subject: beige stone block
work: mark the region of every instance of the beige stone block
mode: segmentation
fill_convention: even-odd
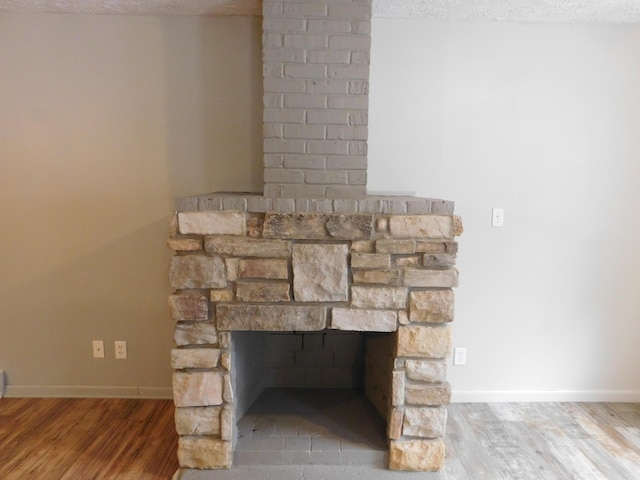
[[[286,259],[242,259],[239,261],[237,277],[240,278],[273,279],[288,279],[289,274],[288,267],[288,263]]]
[[[451,290],[430,290],[428,291],[412,291],[410,294],[410,321],[415,322],[439,323],[450,322],[453,320],[454,310],[454,292]]]
[[[178,218],[179,230],[181,234],[188,234],[211,235],[221,234],[238,235],[245,235],[246,231],[246,225],[245,214],[240,212],[228,212],[178,212]]]
[[[376,231],[380,233],[383,233],[388,232],[389,224],[389,220],[385,217],[381,217],[376,220]]]
[[[199,251],[203,249],[203,242],[201,239],[187,238],[169,238],[167,241],[167,245],[171,250],[178,251]]]
[[[234,295],[233,290],[229,289],[218,289],[210,291],[210,298],[211,302],[228,302],[233,301]]]
[[[420,266],[420,257],[416,256],[410,256],[406,257],[397,257],[394,262],[396,267],[416,267]]]
[[[219,343],[221,348],[227,349],[231,347],[231,333],[229,332],[219,332]]]
[[[405,309],[407,301],[408,289],[404,287],[371,287],[353,286],[351,289],[351,306],[358,308],[400,309]]]
[[[168,298],[169,311],[172,318],[177,321],[200,321],[208,319],[208,299],[203,295],[187,294],[189,295],[170,295]]]
[[[445,358],[450,354],[451,346],[451,331],[449,326],[419,326],[410,325],[398,327],[398,342],[397,346],[398,356],[431,358]]]
[[[398,313],[398,323],[401,325],[407,325],[411,322],[409,322],[409,318],[407,312],[404,310],[400,310]]]
[[[389,218],[389,231],[394,238],[416,238],[423,239],[427,238],[438,239],[448,239],[453,238],[453,221],[451,216],[429,215],[396,215]]]
[[[230,352],[226,351],[221,353],[220,360],[220,364],[225,370],[230,371],[231,369],[231,356]]]
[[[177,407],[205,406],[218,405],[222,404],[222,373],[212,371],[196,372],[183,372],[179,371],[173,373],[173,382],[174,402]]]
[[[218,333],[214,323],[205,322],[190,324],[184,324],[180,323],[176,325],[174,336],[174,340],[178,346],[202,344],[214,344],[218,342]]]
[[[239,258],[225,258],[225,265],[227,272],[227,277],[228,281],[233,282],[237,280],[238,276],[239,262]]]
[[[178,462],[182,468],[207,469],[213,469],[230,468],[232,464],[232,451],[231,442],[209,437],[190,437],[180,437],[178,444]]]
[[[221,353],[220,349],[214,348],[181,348],[171,350],[171,364],[174,369],[198,369],[215,368],[218,364]]]
[[[217,235],[205,237],[205,251],[209,253],[213,253],[227,256],[275,258],[288,258],[290,254],[291,242],[284,240],[273,239],[273,240],[258,239],[246,237],[226,235]]]
[[[370,239],[373,232],[373,215],[365,214],[327,214],[305,213],[268,213],[265,217],[262,235],[266,238],[291,239],[326,239],[361,240]]]
[[[333,308],[332,311],[331,329],[351,331],[361,331],[392,332],[397,330],[397,313],[394,311],[372,310],[367,310],[340,308]]]
[[[174,237],[179,234],[178,229],[178,221],[177,212],[175,212],[170,215],[168,229],[169,237]]]
[[[286,282],[270,282],[268,283],[262,282],[237,283],[236,292],[238,300],[242,302],[287,302],[291,300],[290,295],[290,284]]]
[[[447,288],[449,288],[458,286],[458,271],[452,268],[450,269],[407,269],[404,273],[404,285],[412,287]]]
[[[350,249],[352,252],[361,253],[370,253],[374,251],[374,242],[370,240],[359,240],[357,241],[352,241]]]
[[[301,302],[331,302],[346,301],[348,297],[348,246],[344,244],[296,244],[293,248],[292,264],[293,268],[293,280],[294,300]]]
[[[250,237],[258,238],[262,235],[263,223],[263,218],[254,216],[251,216],[247,221],[247,232]]]
[[[169,281],[172,288],[177,289],[184,289],[221,288],[226,286],[227,282],[224,262],[220,257],[216,256],[192,255],[186,256],[174,256],[171,260],[169,275]]]
[[[357,284],[372,284],[395,285],[400,284],[400,270],[356,270],[352,272],[353,278],[353,282]]]
[[[390,457],[389,468],[392,470],[417,471],[437,471],[441,469],[444,464],[445,458],[445,447],[442,438],[425,440],[395,441],[390,441]]]
[[[458,215],[454,215],[452,216],[453,228],[452,232],[453,236],[458,236],[462,235],[463,231],[464,231],[463,224],[461,217],[457,216]]]
[[[223,400],[228,404],[232,404],[234,400],[234,394],[232,382],[231,375],[230,373],[225,373],[223,379]]]
[[[426,405],[430,406],[445,405],[450,403],[451,395],[451,388],[449,384],[445,382],[446,383],[430,383],[410,384],[406,385],[405,394],[405,399],[408,404],[417,405]]]
[[[392,440],[398,440],[402,435],[402,430],[404,418],[404,411],[399,408],[392,408],[389,419],[387,431],[388,438]]]
[[[447,242],[436,241],[430,240],[416,240],[415,245],[415,253],[434,254],[442,254],[447,253]]]
[[[412,254],[416,253],[416,241],[412,239],[401,240],[393,239],[381,239],[376,241],[375,248],[377,253],[402,254]]]
[[[219,329],[230,331],[318,331],[326,328],[326,306],[274,305],[234,305],[218,304],[216,308],[217,325]]]
[[[456,254],[443,253],[435,254],[428,254],[424,253],[423,256],[423,266],[428,267],[449,267],[455,265],[456,261]]]
[[[234,421],[233,420],[233,408],[229,405],[225,405],[222,409],[220,417],[220,435],[222,440],[232,441]]]
[[[447,367],[445,361],[421,360],[406,360],[405,365],[408,378],[412,380],[437,383],[446,381]]]
[[[420,408],[408,407],[404,411],[404,417],[402,430],[402,434],[406,436],[429,438],[439,438],[444,436],[445,432],[447,416],[447,411],[445,407],[424,407]]]
[[[179,435],[219,435],[221,428],[221,417],[222,407],[216,406],[211,406],[207,407],[186,407],[176,408],[174,418],[175,418],[176,430]]]
[[[401,370],[394,370],[392,373],[392,406],[396,407],[404,404],[405,400],[405,372]]]
[[[385,269],[390,268],[391,260],[391,254],[358,253],[355,252],[351,254],[351,268],[376,268]]]

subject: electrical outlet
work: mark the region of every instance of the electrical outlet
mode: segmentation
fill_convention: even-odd
[[[115,341],[115,358],[118,359],[127,359],[127,342],[125,341]]]
[[[466,359],[467,349],[465,348],[456,347],[455,349],[454,347],[453,365],[456,366],[462,366],[466,364]]]
[[[93,340],[92,344],[93,348],[93,357],[96,358],[104,358],[105,356],[104,343],[102,340]]]
[[[503,227],[504,225],[504,209],[502,208],[493,208],[492,211],[492,227]]]

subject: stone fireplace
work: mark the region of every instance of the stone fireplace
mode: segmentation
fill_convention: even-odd
[[[387,423],[389,468],[400,470],[438,470],[444,461],[444,435],[450,388],[446,380],[446,359],[450,352],[450,323],[453,318],[453,287],[457,286],[456,238],[463,229],[450,201],[411,197],[372,196],[366,194],[368,78],[371,2],[359,0],[328,0],[304,2],[263,1],[264,117],[264,194],[218,193],[179,198],[168,243],[175,254],[171,259],[169,310],[175,322],[175,349],[171,352],[180,467],[210,469],[231,467],[238,438],[237,423],[265,385],[347,388],[360,387]],[[262,364],[256,353],[268,342],[277,356],[284,337],[296,342],[349,343],[366,352],[365,361],[322,363],[322,353],[294,363]],[[280,353],[288,358],[305,359],[301,349]],[[246,368],[249,363],[258,364],[259,369]]]

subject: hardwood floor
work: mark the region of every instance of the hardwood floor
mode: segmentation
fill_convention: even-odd
[[[66,399],[2,398],[0,402],[0,480],[96,480],[100,479],[137,480],[151,480],[170,479],[178,467],[176,456],[177,440],[173,417],[173,402],[168,400],[110,399]]]
[[[341,477],[327,476],[333,467],[270,466],[240,467],[225,471],[207,472],[188,471],[182,478],[248,479],[253,478],[304,479],[349,477],[354,480],[362,477],[367,479],[402,478],[465,480],[640,480],[640,404],[594,403],[498,403],[494,404],[450,404],[446,438],[447,461],[441,473],[417,474],[350,468]],[[0,398],[0,480],[96,480],[100,479],[139,480],[170,479],[178,467],[176,457],[177,436],[174,429],[172,401],[166,400],[96,399],[24,399]]]

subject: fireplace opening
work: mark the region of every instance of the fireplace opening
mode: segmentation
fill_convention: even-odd
[[[263,464],[374,464],[383,467],[388,463],[387,428],[387,415],[389,408],[394,339],[392,334],[349,332],[326,330],[318,332],[293,333],[251,332],[232,332],[231,338],[236,404],[234,438],[235,452],[234,463],[238,465]]]

